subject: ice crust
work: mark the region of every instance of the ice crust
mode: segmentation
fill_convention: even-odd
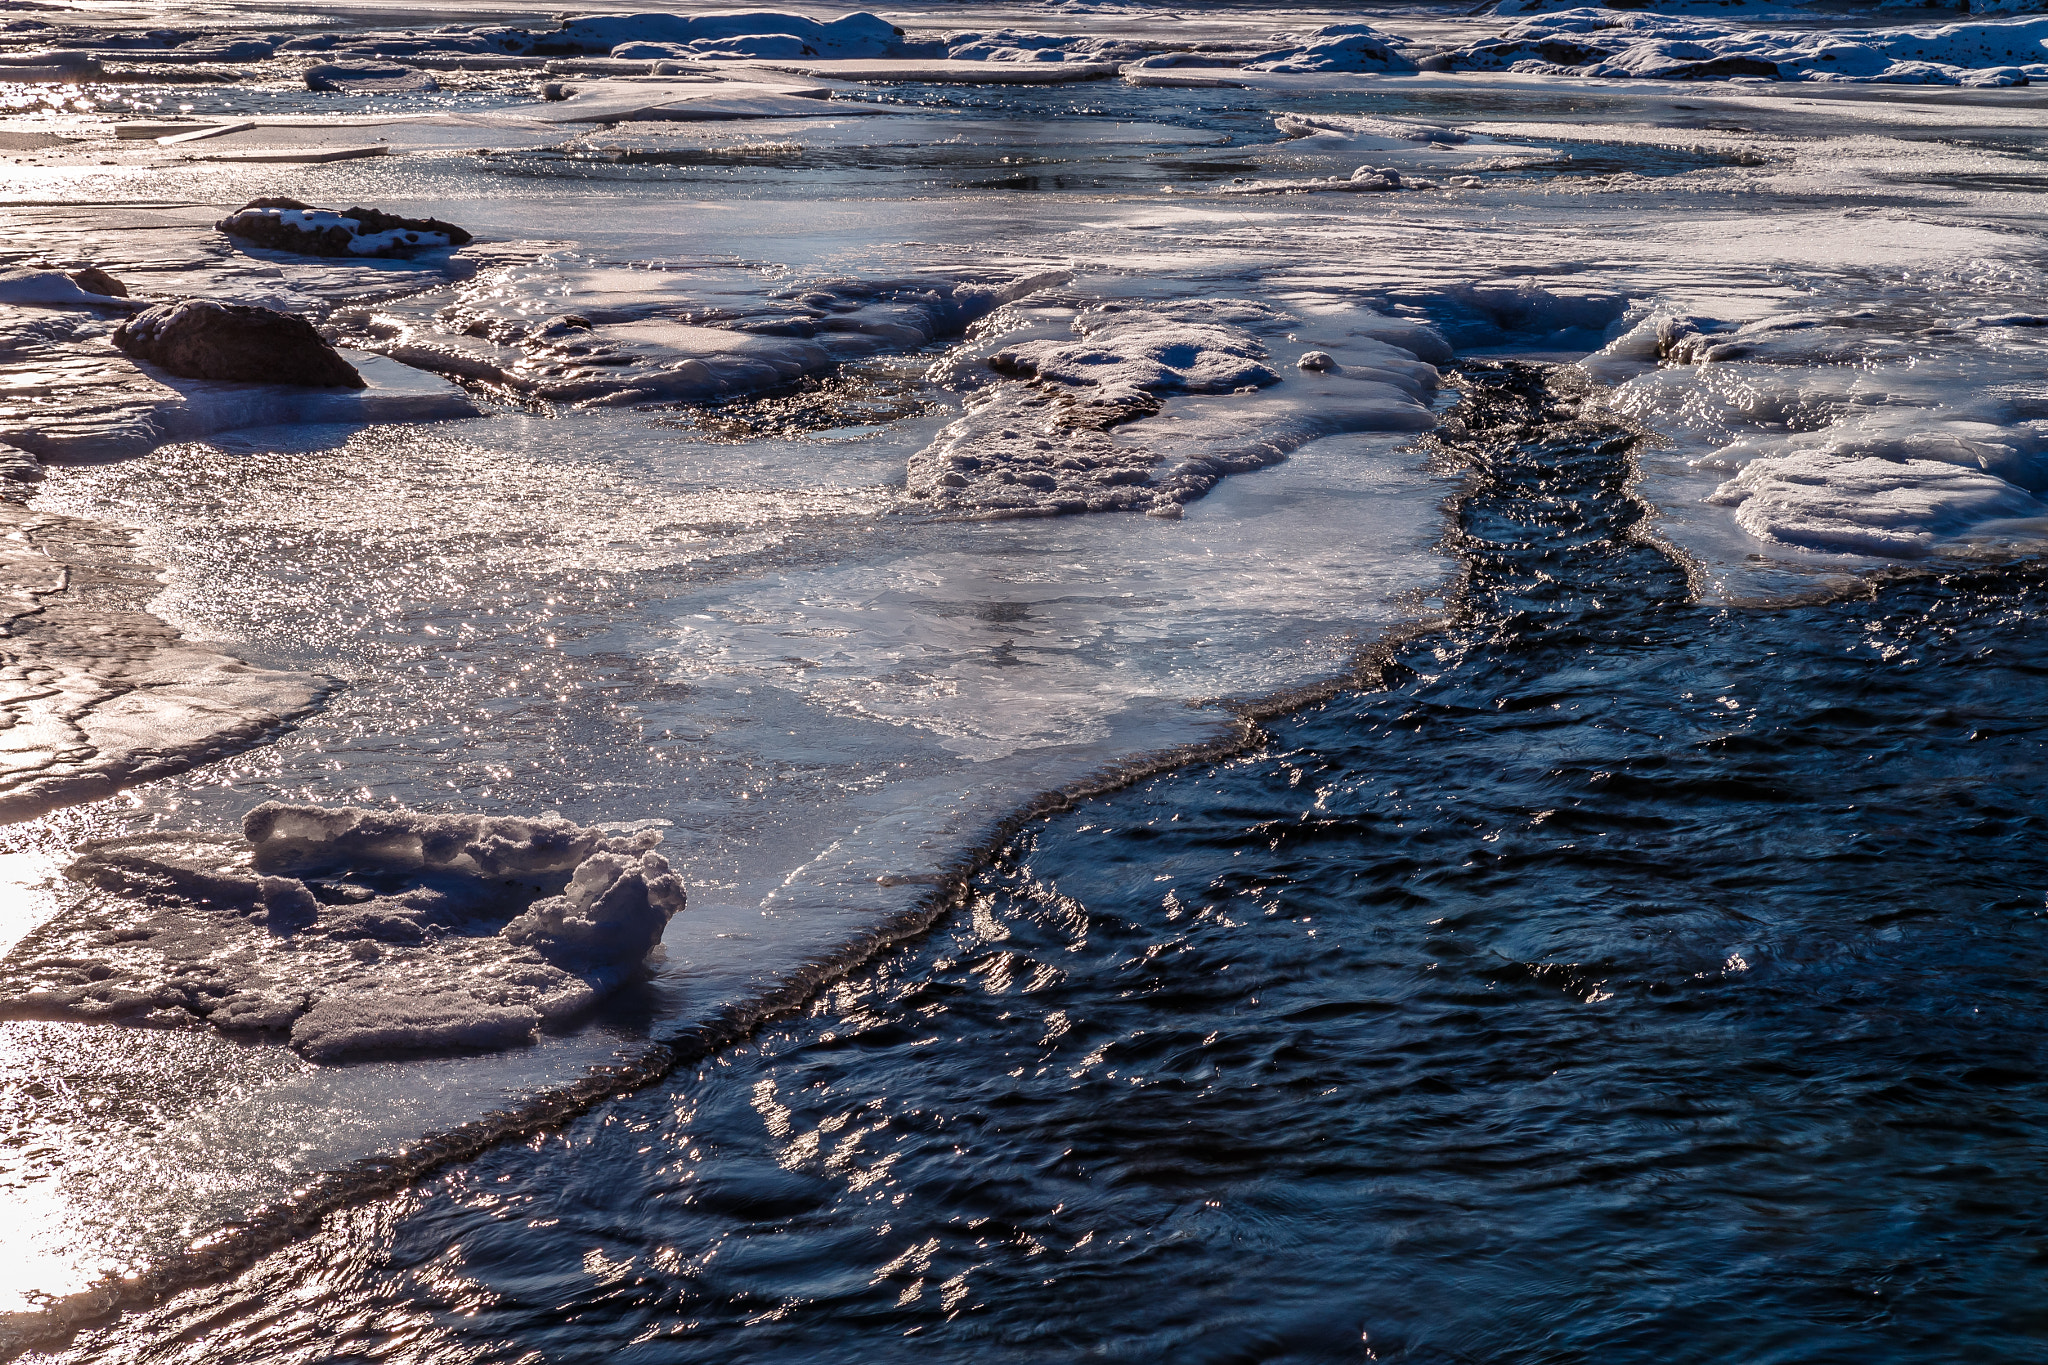
[[[1004,319],[1015,330],[996,347],[969,346],[939,370],[972,391],[966,414],[909,462],[907,492],[937,513],[987,519],[1099,511],[1139,511],[1172,518],[1226,475],[1271,464],[1313,439],[1345,432],[1423,430],[1435,423],[1429,406],[1440,378],[1435,367],[1382,335],[1441,342],[1422,329],[1358,309],[1323,310],[1311,319],[1313,347],[1286,330],[1300,319],[1256,301],[1211,298],[1153,302],[1110,301],[1065,309],[1047,307]],[[1273,364],[1275,347],[1320,357],[1312,367]]]
[[[552,817],[493,817],[265,803],[246,814],[243,839],[203,834],[151,834],[90,845],[68,875],[105,893],[32,933],[10,956],[0,1011],[10,1015],[179,1027],[205,1025],[230,1033],[288,1033],[292,1047],[313,1061],[336,1062],[374,1053],[489,1049],[530,1042],[544,1025],[571,1019],[627,979],[687,902],[680,879],[657,852],[658,831],[616,837]]]

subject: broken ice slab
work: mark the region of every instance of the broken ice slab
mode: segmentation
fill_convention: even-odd
[[[236,429],[291,423],[355,424],[428,421],[476,416],[478,411],[467,395],[444,380],[369,353],[344,352],[369,384],[364,390],[327,390],[278,385],[182,379],[127,358],[102,339],[25,347],[0,361],[0,439],[48,460],[87,459],[144,454],[160,445]]]
[[[215,151],[185,154],[186,160],[238,164],[321,164],[386,155],[391,150],[386,144],[375,144],[334,147],[311,147],[231,148]]]
[[[205,126],[197,128],[187,128],[155,138],[161,146],[175,146],[244,131],[254,127],[252,122],[242,121],[231,123]]]

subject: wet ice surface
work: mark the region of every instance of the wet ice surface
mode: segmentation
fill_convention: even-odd
[[[1923,104],[1516,74],[1433,73],[1358,85],[1284,71],[1238,73],[1240,88],[835,86],[833,100],[777,94],[749,121],[550,124],[585,95],[539,107],[510,85],[350,101],[352,113],[440,112],[456,124],[261,128],[193,143],[235,151],[386,136],[397,155],[325,167],[183,162],[152,152],[109,167],[0,166],[19,199],[154,200],[102,222],[63,207],[9,209],[9,250],[99,260],[165,288],[254,290],[328,315],[354,342],[469,383],[488,417],[435,426],[242,431],[115,465],[54,469],[37,507],[136,525],[170,576],[153,609],[197,638],[270,668],[329,672],[346,684],[324,711],[270,746],[12,834],[7,865],[34,894],[11,935],[64,912],[66,845],[151,830],[227,831],[266,798],[629,823],[659,819],[692,898],[642,981],[524,1051],[312,1071],[279,1046],[229,1046],[179,1031],[121,1034],[123,1050],[177,1115],[223,1086],[239,1097],[201,1127],[156,1117],[98,1128],[90,1110],[32,1105],[38,1132],[84,1133],[162,1179],[129,1200],[81,1163],[29,1165],[33,1294],[79,1287],[104,1265],[141,1263],[302,1178],[550,1086],[737,998],[919,899],[1005,813],[1114,759],[1226,734],[1228,713],[1190,700],[1254,696],[1334,673],[1392,623],[1438,611],[1440,500],[1456,486],[1405,444],[1445,400],[1418,367],[1493,352],[1590,361],[1616,412],[1660,437],[1637,449],[1657,533],[1696,555],[1710,595],[1783,595],[1904,557],[2030,548],[2042,530],[2041,280],[2035,222],[2040,108],[2025,87]],[[462,224],[484,240],[469,272],[196,250],[170,228],[281,190],[322,206],[367,203]],[[205,117],[258,114],[315,125],[337,105],[301,90],[183,87],[162,97]],[[75,1024],[19,1023],[24,1085],[92,1090]],[[1046,434],[1028,400],[1054,392],[1158,408],[1099,432]],[[960,317],[939,293],[1044,277],[1043,294]],[[1437,189],[1295,195],[1367,167]],[[675,93],[590,74],[561,77],[623,109]],[[1018,522],[954,519],[1094,505],[1123,509]],[[1202,33],[1231,42],[1270,30],[1241,18]],[[1047,10],[1016,29],[1088,27]]]

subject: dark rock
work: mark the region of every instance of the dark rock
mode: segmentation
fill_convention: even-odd
[[[109,297],[129,297],[129,291],[123,283],[97,266],[89,266],[69,274],[68,278],[86,292]]]
[[[124,323],[112,333],[115,344],[128,355],[156,365],[173,374],[189,378],[349,388],[367,388],[366,382],[304,318],[260,307],[199,300],[155,306]]]
[[[401,66],[380,66],[325,64],[309,68],[303,73],[307,90],[318,92],[347,93],[425,93],[439,91],[439,80],[430,73]]]
[[[258,198],[215,224],[216,230],[266,248],[320,256],[405,257],[420,251],[467,244],[472,235],[455,225],[432,219],[411,219],[359,206],[337,211],[318,208],[290,198]]]

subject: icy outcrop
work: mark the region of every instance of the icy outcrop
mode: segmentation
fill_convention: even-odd
[[[509,942],[530,946],[555,963],[597,966],[642,958],[659,942],[668,920],[685,907],[685,889],[664,858],[650,852],[633,855],[600,850],[577,865],[563,894],[538,900],[500,931]]]
[[[497,1048],[531,1041],[541,1027],[583,1011],[631,974],[687,902],[681,881],[654,848],[661,835],[650,831],[621,839],[553,817],[490,817],[265,803],[246,815],[244,839],[202,834],[138,835],[90,846],[68,875],[103,893],[26,938],[0,969],[0,1013],[181,1027],[203,1022],[222,1031],[288,1033],[293,1047],[315,1061],[331,1062],[371,1053]]]
[[[1433,355],[1449,352],[1426,328],[1349,307],[1320,310],[1313,318],[1313,347],[1288,329],[1301,319],[1249,300],[1192,299],[1148,302],[1111,302],[1065,312],[1043,307],[992,351],[980,346],[940,368],[958,383],[982,385],[967,398],[968,412],[909,462],[908,494],[938,513],[979,518],[1044,516],[1091,511],[1135,511],[1170,518],[1226,475],[1270,465],[1311,440],[1344,432],[1424,430],[1435,423],[1429,405],[1440,378],[1434,366],[1380,336],[1429,337]]]
[[[304,318],[265,308],[200,299],[154,306],[116,328],[112,340],[123,352],[184,378],[363,389],[367,382]]]
[[[1004,347],[989,358],[988,365],[999,373],[1094,389],[1085,406],[1121,408],[1156,406],[1144,395],[1165,392],[1219,393],[1280,382],[1278,374],[1264,363],[1268,351],[1255,337],[1235,324],[1250,315],[1258,322],[1266,321],[1247,306],[1204,300],[1165,310],[1109,302],[1079,314],[1071,324],[1076,340],[1038,340]]]
[[[458,226],[435,219],[414,219],[357,206],[341,211],[319,208],[289,198],[259,198],[216,223],[216,230],[262,247],[308,255],[401,258],[423,251],[469,244],[473,236]]]
[[[1514,71],[1621,79],[1716,80],[1736,77],[1864,83],[2014,85],[2048,77],[2048,18],[1985,21],[1926,27],[1861,30],[1771,30],[1735,27],[1725,20],[1575,7],[1522,22],[1493,37],[1431,58],[1432,68]]]

